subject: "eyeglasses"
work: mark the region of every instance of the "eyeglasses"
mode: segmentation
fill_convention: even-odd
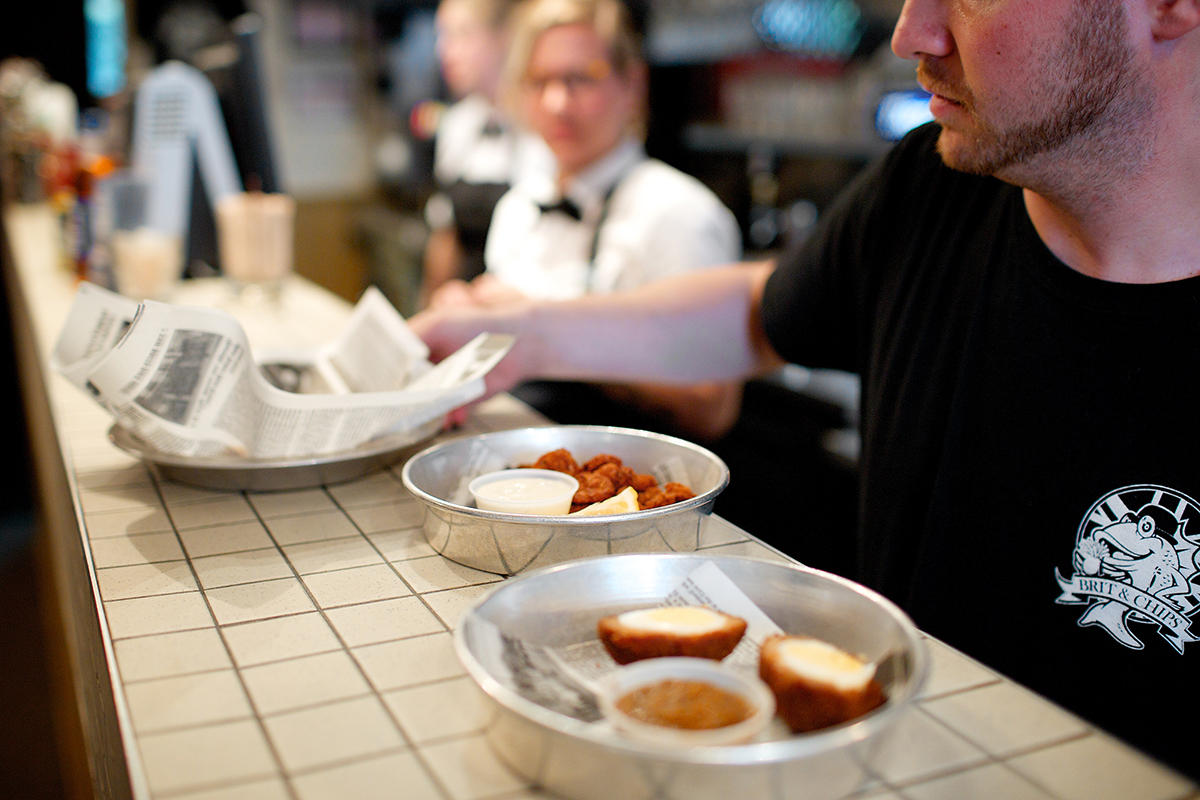
[[[522,84],[525,90],[540,96],[552,85],[560,83],[567,95],[573,95],[593,89],[612,75],[613,69],[609,62],[601,59],[595,59],[582,70],[551,74],[527,75]]]

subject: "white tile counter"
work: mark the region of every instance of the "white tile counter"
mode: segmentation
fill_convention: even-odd
[[[186,800],[227,800],[232,798],[474,800],[544,796],[504,768],[486,744],[480,693],[454,656],[451,632],[461,611],[503,579],[449,562],[429,548],[420,530],[420,508],[401,486],[398,466],[349,483],[279,494],[215,492],[157,480],[144,466],[106,441],[107,413],[44,365],[72,297],[73,283],[56,265],[51,247],[53,222],[44,209],[16,207],[7,212],[21,300],[27,307],[35,367],[23,376],[43,380],[51,434],[32,424],[41,479],[59,461],[69,508],[50,513],[49,536],[77,538],[56,543],[58,570],[66,628],[75,633],[73,661],[88,763],[98,795]],[[933,640],[933,671],[924,696],[890,742],[880,767],[856,798],[993,798],[1008,800],[1169,800],[1197,796],[1192,784],[1031,693]],[[240,309],[253,344],[314,344],[329,340],[348,314],[347,305],[300,280],[287,288],[282,309]],[[745,533],[714,517],[701,534],[705,551],[783,558]],[[503,429],[537,421],[526,408],[504,396],[483,405],[463,433]],[[238,309],[219,283],[193,285],[190,296]]]

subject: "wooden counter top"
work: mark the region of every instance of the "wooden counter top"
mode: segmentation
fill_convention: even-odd
[[[453,654],[451,632],[462,609],[504,579],[455,564],[432,551],[419,529],[420,508],[400,483],[398,466],[349,483],[288,493],[214,492],[157,480],[146,467],[107,442],[108,414],[45,365],[74,291],[74,282],[56,263],[54,218],[43,207],[13,207],[5,216],[15,259],[14,319],[26,398],[40,403],[30,422],[43,505],[50,552],[90,779],[97,796],[210,800],[237,798],[471,800],[543,797],[500,763],[484,740],[480,693]],[[856,797],[877,799],[1000,798],[1007,800],[1165,800],[1195,796],[1193,784],[960,653],[931,640],[934,667],[923,698],[888,744],[879,769]],[[286,288],[281,306],[240,306],[219,281],[191,285],[177,299],[226,306],[243,320],[253,344],[315,344],[329,340],[350,312],[346,303],[299,279]],[[702,531],[702,548],[708,552],[785,558],[715,516]],[[504,395],[482,405],[462,434],[541,423],[531,410]]]

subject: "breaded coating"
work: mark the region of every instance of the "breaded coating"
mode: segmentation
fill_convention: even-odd
[[[585,471],[595,471],[606,464],[612,463],[619,467],[623,464],[622,460],[617,456],[610,454],[599,454],[586,462],[581,469]]]
[[[668,503],[675,503],[695,497],[695,493],[686,485],[676,482],[668,482],[663,488],[664,493],[668,499]]]
[[[668,505],[666,496],[660,487],[656,485],[638,493],[638,501],[639,509],[646,509],[655,508]]]
[[[615,491],[619,492],[632,484],[636,474],[631,468],[622,465],[618,462],[607,462],[602,464],[597,468],[593,470],[596,474],[605,476],[613,483]]]
[[[570,452],[564,447],[541,455],[532,466],[534,468],[552,470],[576,476],[580,471],[580,467]]]
[[[596,472],[581,472],[576,475],[579,482],[579,488],[572,499],[572,504],[579,504],[583,505],[590,504],[604,500],[615,495],[617,491],[612,481],[606,476]]]
[[[542,454],[535,463],[521,466],[558,471],[572,475],[579,481],[579,488],[572,499],[571,512],[578,511],[594,503],[608,499],[631,485],[637,493],[639,509],[655,508],[672,504],[695,496],[694,492],[682,483],[670,482],[661,488],[652,474],[638,473],[633,469],[624,465],[620,457],[607,453],[596,455],[581,467],[566,447]]]
[[[642,474],[635,474],[630,485],[632,485],[636,491],[641,492],[653,488],[657,486],[657,479],[651,474],[640,473]]]

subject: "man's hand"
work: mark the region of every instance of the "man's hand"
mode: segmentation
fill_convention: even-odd
[[[453,412],[449,417],[452,425],[463,422],[473,406],[494,395],[508,390],[532,376],[529,341],[523,341],[521,334],[521,314],[524,309],[513,305],[502,309],[492,309],[470,306],[431,308],[416,314],[407,321],[408,325],[430,348],[430,360],[437,363],[454,353],[482,332],[513,333],[517,337],[511,350],[485,377],[486,390],[483,397]]]

